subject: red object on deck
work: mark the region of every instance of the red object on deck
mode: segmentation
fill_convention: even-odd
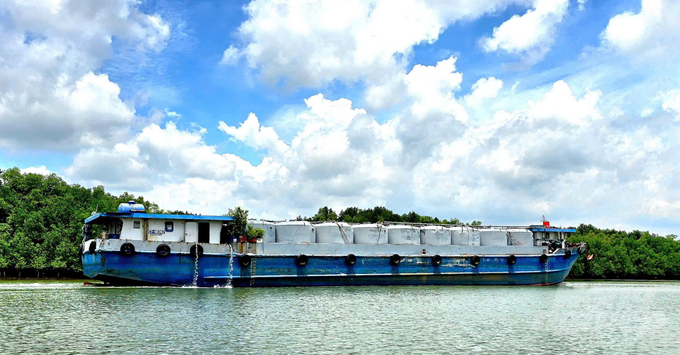
[[[548,221],[543,221],[543,226],[546,227],[550,227],[550,222]]]
[[[243,243],[247,242],[248,237],[246,236],[240,236],[239,238],[239,242]]]

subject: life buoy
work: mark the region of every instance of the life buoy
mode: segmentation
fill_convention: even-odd
[[[161,244],[157,246],[156,252],[159,257],[165,257],[169,256],[171,252],[171,247],[166,244]]]
[[[390,258],[390,263],[395,266],[400,264],[401,260],[401,257],[397,254],[393,254]]]
[[[442,257],[439,255],[435,255],[432,257],[432,261],[433,265],[438,266],[442,263]]]
[[[507,259],[507,263],[510,265],[514,265],[515,264],[517,259],[515,255],[511,254],[512,255],[509,255]]]
[[[306,255],[302,254],[296,257],[296,264],[299,266],[303,266],[307,265],[308,261],[308,257]]]
[[[96,249],[96,241],[92,241],[92,243],[91,241],[88,247],[88,251],[91,253],[94,253]]]
[[[120,252],[125,256],[130,256],[134,254],[135,252],[135,248],[133,244],[129,243],[123,243],[120,248]]]
[[[472,256],[470,261],[473,266],[476,266],[480,264],[481,260],[480,256],[476,255],[475,255],[473,256]]]
[[[250,255],[242,255],[239,261],[241,266],[246,267],[247,267],[251,264],[252,258]]]
[[[539,258],[540,261],[544,263],[548,260],[548,255],[544,253],[545,254],[541,254],[541,256]]]
[[[197,256],[196,252],[198,251],[198,255],[199,257],[203,255],[203,247],[200,245],[192,245],[189,252],[191,256],[195,258]]]
[[[355,264],[357,260],[356,256],[353,254],[348,254],[345,258],[345,260],[346,264],[352,266],[350,265],[355,265]]]
[[[571,250],[567,249],[565,252],[564,256],[566,256],[564,257],[568,259],[570,258],[572,254]]]

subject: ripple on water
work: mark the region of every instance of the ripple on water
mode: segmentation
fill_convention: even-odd
[[[674,353],[680,346],[680,339],[676,331],[680,326],[680,283],[568,282],[555,287],[369,287],[267,288],[258,289],[226,288],[155,288],[151,287],[117,288],[83,286],[81,282],[0,282],[0,333],[4,337],[3,352],[14,353],[28,352],[169,353],[185,352],[290,353],[482,353],[501,351],[519,353],[582,353],[586,352],[629,353],[647,352]]]

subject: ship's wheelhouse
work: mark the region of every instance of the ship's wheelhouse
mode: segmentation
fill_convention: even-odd
[[[121,204],[117,213],[102,213],[94,214],[86,220],[83,229],[83,236],[85,240],[93,238],[149,241],[180,242],[210,244],[223,244],[231,242],[228,231],[229,227],[228,223],[233,217],[219,216],[149,214],[144,212],[144,207],[131,202]]]

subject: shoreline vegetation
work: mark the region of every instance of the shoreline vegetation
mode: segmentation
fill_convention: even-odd
[[[167,211],[140,196],[136,197],[126,192],[120,195],[107,193],[102,185],[88,188],[75,184],[68,184],[56,174],[46,176],[29,173],[23,174],[17,167],[0,171],[0,279],[83,279],[82,268],[77,252],[82,239],[81,230],[84,219],[90,216],[93,211],[104,212],[115,212],[121,202],[134,201],[145,205],[148,213],[190,214],[184,211]],[[660,236],[649,232],[635,231],[630,232],[598,228],[589,224],[580,224],[568,242],[588,242],[593,260],[586,262],[585,255],[580,257],[572,269],[568,280],[680,280],[680,242],[676,235]],[[381,206],[370,209],[350,207],[337,212],[330,208],[322,206],[313,217],[298,216],[297,220],[318,221],[342,221],[350,223],[373,223],[385,221],[419,223],[464,224],[456,218],[446,219],[421,215],[412,211],[401,215]],[[471,221],[468,225],[482,225],[481,221]]]

